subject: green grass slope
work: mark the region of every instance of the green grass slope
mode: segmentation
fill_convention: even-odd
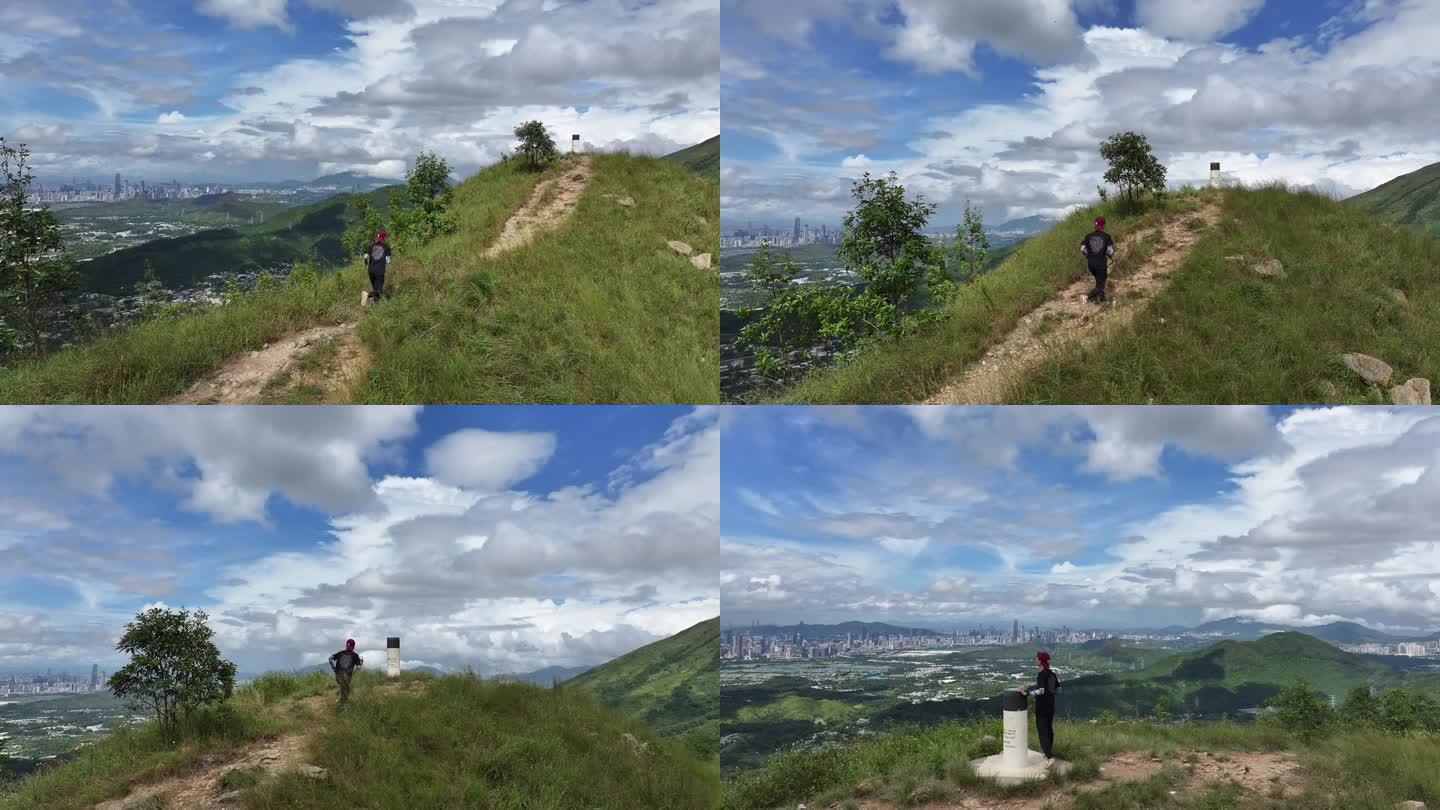
[[[1345,201],[1383,220],[1413,227],[1432,236],[1440,237],[1440,162],[1393,179],[1369,191],[1350,198]]]
[[[303,735],[303,762],[327,769],[326,780],[309,779],[296,771],[239,771],[223,777],[220,789],[240,789],[237,807],[306,810],[354,808],[478,807],[515,810],[589,808],[715,808],[719,781],[713,769],[681,744],[657,738],[642,723],[575,690],[549,690],[528,684],[485,681],[465,676],[404,675],[397,683],[371,673],[359,673],[348,710],[336,712],[334,681],[322,672],[302,676],[272,674],[241,690],[225,705],[196,716],[179,746],[163,741],[152,726],[127,729],[81,751],[72,761],[32,776],[0,796],[0,810],[86,808],[104,799],[122,797],[134,788],[219,767],[266,740],[297,733]],[[163,792],[145,810],[183,810]]]
[[[1368,683],[1396,684],[1400,676],[1392,669],[1300,632],[1282,632],[1268,635],[1254,641],[1222,641],[1198,651],[1177,654],[1157,661],[1141,671],[1124,675],[1124,679],[1133,681],[1182,682],[1191,687],[1202,684],[1214,684],[1233,687],[1248,683],[1284,686],[1302,677],[1314,688],[1343,700],[1348,689]]]
[[[701,252],[718,252],[719,187],[664,159],[607,154],[592,156],[595,174],[569,221],[523,248],[489,258],[483,253],[543,177],[570,170],[565,160],[543,175],[525,171],[516,160],[490,166],[457,185],[453,207],[460,229],[416,250],[398,250],[387,281],[394,298],[361,312],[357,294],[369,284],[358,260],[311,283],[251,294],[231,304],[191,316],[142,323],[10,369],[0,369],[0,403],[156,403],[177,395],[233,358],[298,330],[360,319],[358,331],[372,359],[367,375],[351,393],[355,401],[379,403],[510,402],[541,403],[682,403],[718,401],[718,274],[697,270],[665,245],[669,239],[684,240]],[[601,196],[609,193],[635,197],[636,206],[622,207]]]
[[[1070,808],[1074,810],[1228,810],[1391,810],[1404,800],[1440,801],[1440,746],[1433,735],[1392,736],[1372,731],[1341,732],[1313,743],[1303,743],[1274,727],[1228,723],[1155,724],[1146,722],[1074,723],[1056,719],[1056,754],[1072,763],[1070,773],[1011,787],[998,786],[973,774],[970,759],[1000,753],[1001,723],[996,721],[953,723],[922,729],[901,729],[847,745],[800,749],[775,755],[763,767],[724,784],[722,806],[726,810],[765,810],[805,806],[847,809],[876,808],[1010,806]],[[1270,752],[1295,760],[1296,766],[1280,797],[1281,781],[1255,777],[1249,786],[1190,776],[1192,768],[1244,759],[1246,754]],[[1100,770],[1108,757],[1123,752],[1155,765],[1152,775],[1135,777]],[[1031,749],[1039,749],[1033,718],[1029,735]],[[1044,798],[1059,793],[1059,803]]]
[[[694,172],[718,182],[720,167],[720,136],[717,135],[703,142],[664,157],[677,162]]]
[[[1004,401],[1015,403],[1389,403],[1389,391],[1369,385],[1343,365],[1342,353],[1358,352],[1379,357],[1395,369],[1395,385],[1412,376],[1440,380],[1440,241],[1356,212],[1353,207],[1317,194],[1270,188],[1175,192],[1166,207],[1126,216],[1107,204],[1079,210],[1051,231],[1032,238],[996,270],[965,287],[943,324],[815,373],[780,396],[786,402],[903,402],[924,400],[1005,336],[1024,315],[1086,272],[1073,247],[1093,216],[1104,213],[1116,241],[1149,225],[1180,216],[1220,193],[1223,213],[1158,294],[1134,318],[1094,344],[1057,350],[1027,375],[1014,381]],[[1122,296],[1126,269],[1143,261],[1155,244],[1143,242],[1120,255],[1116,271]],[[1247,262],[1225,261],[1231,255],[1281,260],[1284,277],[1260,277]]]
[[[718,752],[719,706],[719,616],[697,624],[681,633],[640,648],[565,682],[564,689],[579,688],[592,693],[603,702],[642,718],[659,733],[669,736],[682,736],[697,750],[707,754]]]

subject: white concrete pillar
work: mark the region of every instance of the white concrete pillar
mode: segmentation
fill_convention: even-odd
[[[1029,755],[1028,742],[1028,702],[1025,695],[1015,690],[1008,690],[1004,693],[1003,704],[1002,760],[1005,768],[1014,768],[1017,772],[1027,768]]]
[[[1210,167],[1210,180],[1209,184],[1211,188],[1217,188],[1221,186],[1220,162],[1211,162]]]
[[[580,138],[580,134],[572,134],[571,145],[571,154],[576,153],[578,150]]]
[[[400,673],[400,664],[399,637],[387,637],[387,677],[397,677]]]

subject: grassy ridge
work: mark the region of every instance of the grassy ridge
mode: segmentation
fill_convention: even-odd
[[[395,298],[374,309],[361,324],[360,333],[375,359],[368,378],[354,394],[357,402],[689,403],[718,401],[718,274],[697,270],[666,246],[668,240],[686,241],[701,252],[718,253],[719,188],[669,161],[619,154],[592,155],[594,174],[572,217],[556,231],[523,248],[486,259],[481,255],[491,239],[467,231],[437,240],[414,254],[425,289],[396,287]],[[602,194],[634,197],[634,207],[619,206]],[[457,196],[456,209],[462,212],[482,199]]]
[[[1254,190],[1227,190],[1225,214],[1218,228],[1199,243],[1166,289],[1130,323],[1102,344],[1058,353],[1014,387],[1007,401],[1033,403],[1069,402],[1244,403],[1390,403],[1388,391],[1370,386],[1343,365],[1340,354],[1357,351],[1379,357],[1395,368],[1395,384],[1411,377],[1440,378],[1440,241],[1356,214],[1354,210],[1323,196],[1272,187]],[[1285,277],[1258,277],[1245,262],[1227,262],[1226,255],[1270,256],[1284,263]],[[1398,303],[1391,290],[1403,291],[1409,303]]]
[[[1398,801],[1413,799],[1432,802],[1440,799],[1440,745],[1431,737],[1398,737],[1368,732],[1343,733],[1311,746],[1302,746],[1282,731],[1268,726],[1221,723],[1170,725],[1125,722],[1106,724],[1056,722],[1056,753],[1074,764],[1067,776],[1006,788],[976,777],[968,764],[971,759],[999,753],[999,720],[897,730],[857,744],[798,750],[773,756],[763,768],[724,785],[722,806],[727,810],[764,810],[813,802],[809,806],[855,808],[865,797],[891,801],[902,807],[955,799],[958,795],[999,797],[1032,794],[1095,778],[1106,755],[1124,751],[1139,751],[1168,760],[1167,767],[1148,781],[1116,782],[1103,790],[1077,794],[1074,808],[1234,808],[1391,810]],[[1280,800],[1250,795],[1243,804],[1233,789],[1213,785],[1194,794],[1174,791],[1183,777],[1183,752],[1284,751],[1298,755],[1304,781],[1301,796]],[[1030,740],[1037,740],[1032,718]]]
[[[516,160],[490,166],[457,186],[453,208],[461,228],[418,249],[398,251],[386,282],[394,297],[365,311],[357,331],[373,358],[368,374],[351,393],[356,402],[554,402],[709,402],[718,401],[718,275],[698,270],[665,246],[674,238],[714,254],[718,241],[718,187],[669,161],[623,155],[594,155],[595,176],[568,223],[529,245],[489,259],[482,255],[543,176],[524,171]],[[0,403],[155,403],[175,396],[234,357],[298,330],[359,319],[358,293],[369,285],[358,261],[312,283],[248,295],[234,303],[193,316],[143,323],[0,373]],[[635,197],[635,207],[621,207],[599,196],[607,192]],[[548,176],[571,169],[564,160]]]
[[[1440,237],[1440,162],[1393,179],[1369,191],[1350,198],[1345,201],[1381,219],[1412,227],[1431,236]]]
[[[714,808],[719,789],[715,770],[676,742],[657,739],[642,723],[575,690],[548,690],[526,684],[483,681],[465,676],[404,675],[397,682],[363,671],[357,675],[349,709],[334,711],[334,681],[323,672],[300,676],[272,674],[241,690],[223,707],[202,713],[178,748],[164,744],[150,725],[121,732],[81,751],[75,760],[27,779],[10,795],[0,795],[0,810],[42,807],[79,810],[101,800],[126,794],[132,787],[222,761],[242,746],[282,733],[299,732],[307,736],[304,762],[328,769],[328,779],[319,782],[293,772],[229,779],[229,786],[243,789],[241,807],[294,809],[454,807],[523,808]],[[296,699],[323,694],[320,707],[308,707]],[[169,807],[161,798],[155,810]]]
[[[666,158],[677,162],[694,172],[715,181],[719,182],[720,160],[720,136],[717,135],[703,142],[665,156]]]
[[[1105,215],[1108,231],[1118,242],[1166,217],[1198,208],[1204,193],[1188,190],[1172,195],[1167,208],[1133,215],[1120,211],[1112,202],[1079,210],[1051,230],[1025,240],[998,268],[961,288],[944,322],[919,334],[880,345],[840,363],[814,371],[803,380],[779,394],[775,401],[790,403],[884,403],[920,401],[939,390],[953,376],[1003,338],[1024,315],[1082,276],[1089,276],[1077,247],[1081,237],[1092,229],[1094,216]],[[1153,247],[1142,243],[1120,251],[1112,276],[1123,279],[1128,268],[1138,266]]]
[[[586,689],[603,702],[642,718],[658,732],[665,735],[682,736],[698,751],[709,756],[718,753],[719,721],[719,617],[697,624],[676,635],[640,648],[565,682],[565,689]]]

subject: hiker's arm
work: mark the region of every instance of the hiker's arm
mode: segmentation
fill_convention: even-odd
[[[336,656],[337,655],[333,654],[329,657],[328,662],[332,669],[334,669],[336,665]]]

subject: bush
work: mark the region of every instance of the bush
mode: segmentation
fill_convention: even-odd
[[[1261,715],[1261,722],[1282,727],[1303,741],[1310,741],[1328,732],[1333,720],[1333,714],[1327,702],[1322,701],[1318,692],[1311,689],[1302,678],[1269,699],[1266,704],[1275,711]]]

